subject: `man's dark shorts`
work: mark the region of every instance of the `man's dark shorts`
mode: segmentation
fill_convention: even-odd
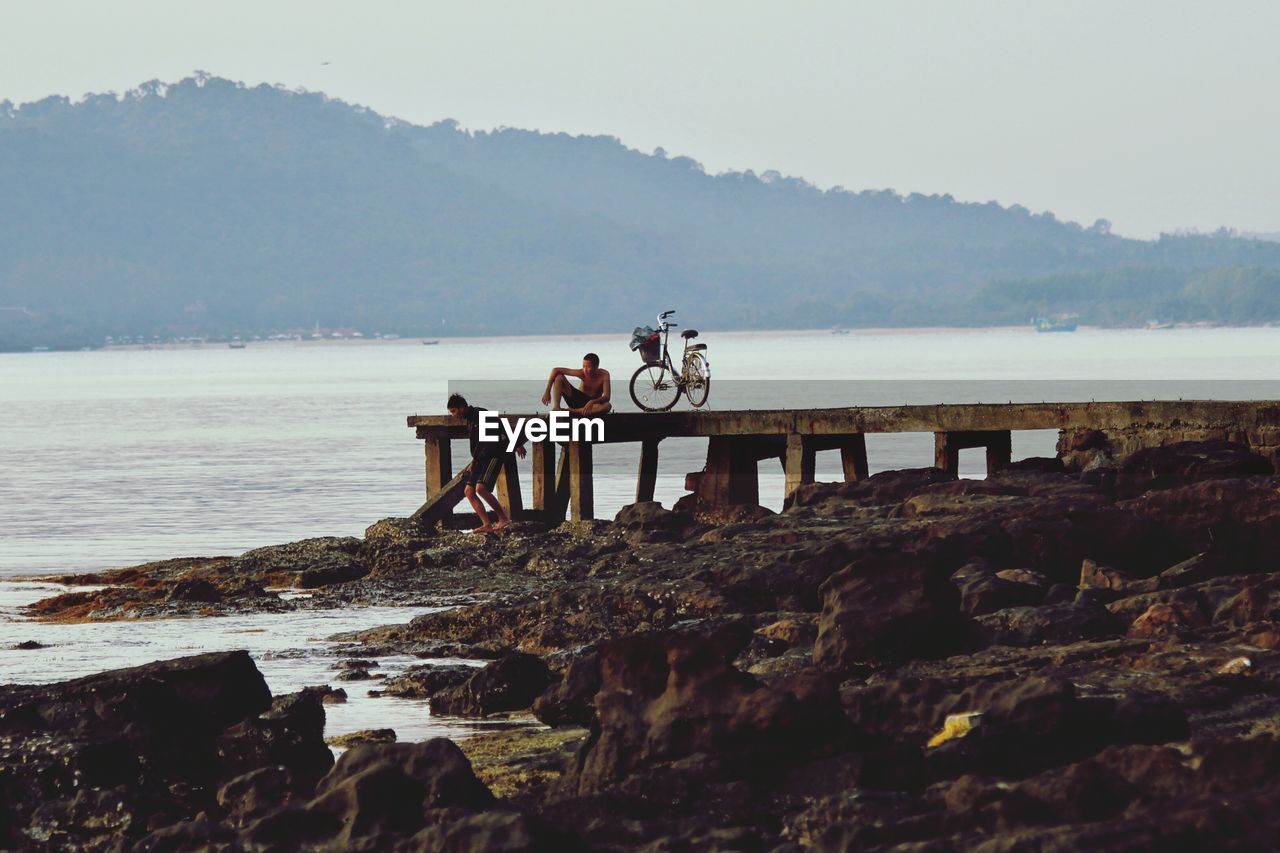
[[[574,409],[579,409],[586,405],[591,399],[581,390],[569,385],[564,391],[562,395],[562,401],[567,408]]]
[[[474,486],[482,483],[492,492],[499,474],[503,468],[504,460],[502,455],[496,456],[479,456],[475,458],[467,475],[466,480],[467,484]]]

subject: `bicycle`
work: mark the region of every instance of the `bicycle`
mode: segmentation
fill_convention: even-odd
[[[644,362],[634,373],[630,381],[631,398],[640,409],[650,412],[668,411],[673,407],[683,392],[694,408],[703,406],[708,399],[711,376],[706,344],[691,344],[692,340],[698,336],[697,330],[687,329],[681,333],[684,343],[681,368],[677,374],[669,352],[668,343],[670,329],[678,326],[666,319],[676,312],[670,309],[658,316],[658,329],[637,329],[633,336],[632,349],[638,351]]]

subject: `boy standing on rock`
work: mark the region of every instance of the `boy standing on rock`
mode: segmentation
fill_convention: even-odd
[[[488,533],[505,528],[511,521],[506,511],[493,493],[497,478],[510,456],[503,446],[502,440],[486,442],[481,440],[480,427],[480,413],[486,409],[469,405],[463,396],[455,393],[448,398],[447,407],[453,417],[466,421],[468,425],[468,435],[472,459],[463,472],[466,481],[465,494],[481,523],[472,533]],[[527,454],[522,436],[514,451],[521,459]],[[497,523],[492,525],[484,506],[486,502],[497,516]]]

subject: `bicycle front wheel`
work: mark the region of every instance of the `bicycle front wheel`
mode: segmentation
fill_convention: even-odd
[[[634,372],[630,382],[630,395],[637,406],[644,411],[654,412],[669,410],[675,405],[682,391],[674,375],[664,363],[651,362],[644,364]]]
[[[709,364],[701,353],[692,353],[686,358],[684,376],[685,380],[684,391],[691,405],[695,407],[701,407],[706,403],[709,394],[710,378]]]

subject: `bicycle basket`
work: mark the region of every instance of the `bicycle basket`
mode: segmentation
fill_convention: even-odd
[[[648,326],[636,327],[633,333],[630,345],[631,350],[638,352],[642,360],[647,362],[658,361],[661,356],[661,339],[660,334]]]

